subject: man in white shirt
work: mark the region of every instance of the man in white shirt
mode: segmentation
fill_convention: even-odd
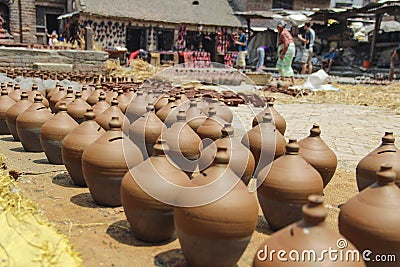
[[[308,68],[308,73],[311,74],[313,68],[311,60],[313,56],[313,50],[315,38],[315,31],[311,28],[311,24],[307,21],[304,26],[305,32],[306,30],[304,38],[300,33],[297,37],[304,43],[304,47],[302,59],[302,69],[301,74],[305,74]]]

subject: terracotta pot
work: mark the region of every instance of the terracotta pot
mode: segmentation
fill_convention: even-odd
[[[340,260],[339,253],[343,255],[345,260],[346,255],[351,255],[352,252],[357,250],[354,245],[346,241],[344,237],[330,229],[325,221],[328,213],[323,204],[323,197],[316,195],[312,195],[308,197],[308,203],[302,207],[302,219],[299,221],[273,234],[262,243],[254,258],[253,267],[281,267],[285,266],[306,267],[314,266],[319,267],[333,266],[340,267],[361,267],[365,266],[363,259],[359,261],[355,260],[353,262],[349,256],[350,261]],[[331,256],[327,253],[325,255],[321,252],[330,249],[338,251],[338,260],[330,259]],[[279,260],[278,256],[271,251],[283,251],[287,254],[281,257],[289,261]],[[316,254],[305,254],[306,251],[314,251]],[[339,241],[346,243],[346,247],[337,247],[342,245]],[[289,255],[293,251],[298,252],[298,256],[294,253]]]
[[[119,107],[123,113],[125,113],[128,106],[130,102],[130,100],[128,96],[124,94],[123,90],[121,88],[118,92],[118,95],[117,99],[119,103]]]
[[[193,172],[197,166],[196,160],[200,157],[200,148],[201,140],[199,137],[191,128],[186,122],[186,118],[185,111],[180,111],[177,117],[177,121],[171,127],[161,133],[161,139],[165,139],[169,147],[169,152],[168,154],[175,163],[183,170],[187,173]]]
[[[229,166],[236,175],[241,178],[243,182],[247,185],[253,174],[255,167],[255,162],[254,157],[249,149],[244,146],[238,139],[234,137],[234,131],[230,124],[227,122],[222,130],[222,134],[221,139],[219,139],[214,142],[215,146],[211,145],[207,146],[204,150],[201,151],[201,156],[199,164],[199,169],[202,170],[211,164],[216,153],[216,147],[227,147],[227,152],[230,156]]]
[[[208,116],[209,116],[204,122],[197,130],[197,134],[199,135],[201,139],[205,139],[208,138],[215,141],[215,140],[220,139],[222,135],[221,131],[224,126],[226,122],[223,119],[216,115],[216,111],[214,107],[211,107],[208,112]]]
[[[169,96],[166,94],[162,95],[155,103],[154,108],[155,106],[155,110],[156,112],[158,111],[163,107],[168,104],[168,102]]]
[[[164,122],[170,117],[170,124],[172,125],[174,121],[173,122],[173,118],[172,114],[171,117],[170,114],[177,106],[175,102],[175,97],[170,97],[168,100],[168,104],[163,107],[158,111],[157,110],[156,114],[160,119],[160,120]]]
[[[6,118],[6,113],[8,110],[10,108],[16,103],[12,98],[8,96],[8,91],[4,89],[1,91],[0,102],[0,134],[9,134],[11,133],[7,125]]]
[[[109,105],[105,100],[106,98],[104,94],[105,93],[101,93],[99,97],[99,101],[95,104],[93,106],[93,111],[97,117],[110,107],[110,103]]]
[[[137,120],[130,125],[129,132],[129,136],[132,141],[139,147],[142,152],[144,159],[146,159],[153,154],[153,147],[156,143],[158,138],[160,137],[161,133],[167,129],[163,122],[158,118],[154,112],[153,106],[149,104],[147,108],[147,112],[144,114]]]
[[[242,144],[249,148],[253,155],[255,159],[256,165],[255,176],[257,176],[260,171],[274,160],[282,156],[285,152],[286,141],[280,132],[276,130],[275,126],[272,123],[272,118],[270,114],[266,113],[263,118],[263,122],[258,125],[250,130],[243,136],[242,140]]]
[[[145,161],[127,172],[122,180],[121,189],[121,194],[122,204],[124,208],[125,214],[130,224],[133,233],[136,238],[148,242],[155,243],[170,240],[173,236],[175,232],[174,218],[173,213],[173,207],[157,200],[140,186],[137,181],[141,182],[144,178],[147,184],[151,182],[152,194],[158,195],[165,193],[170,195],[172,203],[177,194],[170,194],[171,190],[159,181],[164,180],[176,185],[185,185],[189,180],[186,174],[172,164],[163,151],[169,149],[164,140],[158,140],[156,145],[154,145],[154,154]]]
[[[68,114],[78,123],[80,124],[81,123],[84,121],[84,115],[88,109],[92,107],[84,100],[80,97],[82,96],[80,92],[77,92],[75,95],[75,100],[74,100],[68,105],[67,110]]]
[[[103,92],[104,94],[104,92],[101,85],[96,85],[95,89],[86,100],[89,105],[94,106],[99,100],[100,93]]]
[[[58,91],[58,92],[52,94],[51,98],[50,99],[49,104],[50,108],[53,113],[56,113],[55,105],[63,98],[65,97],[67,93],[65,89],[62,87],[60,87]]]
[[[232,123],[233,119],[233,114],[229,107],[227,106],[223,103],[219,101],[217,100],[219,99],[213,99],[211,104],[210,107],[214,107],[216,111],[217,116],[218,116],[228,123]]]
[[[320,137],[321,131],[319,126],[314,124],[311,130],[310,129],[310,134],[307,138],[303,139],[298,142],[301,148],[299,154],[319,172],[323,180],[324,188],[325,188],[332,178],[335,172],[337,165],[337,158],[335,154],[326,144]]]
[[[291,140],[286,146],[286,154],[283,156],[273,161],[272,166],[267,166],[261,171],[257,177],[257,181],[263,181],[257,192],[259,201],[265,217],[269,224],[271,229],[276,230],[284,227],[301,219],[301,211],[302,205],[306,204],[309,195],[322,195],[323,189],[323,183],[322,178],[316,170],[299,155],[299,146],[296,140]]]
[[[13,99],[14,101],[18,102],[20,99],[21,93],[22,95],[22,90],[20,88],[19,84],[15,84],[14,87],[14,89],[10,92],[9,93],[9,97]]]
[[[145,98],[142,91],[138,91],[136,96],[126,109],[126,113],[125,113],[130,122],[132,123],[138,119],[145,113],[146,113],[147,101],[146,103]]]
[[[69,87],[67,90],[67,94],[59,101],[55,104],[55,113],[58,113],[59,111],[59,107],[62,103],[63,104],[67,106],[75,100],[75,95],[72,87]]]
[[[265,114],[266,113],[270,113],[273,119],[273,122],[278,131],[283,135],[285,134],[286,128],[286,122],[284,118],[278,113],[274,107],[274,102],[268,102],[268,103],[267,107],[254,118],[252,124],[253,127],[257,126],[262,121]]]
[[[197,108],[201,110],[205,115],[208,115],[208,112],[210,107],[209,107],[207,102],[203,101],[204,100],[200,97],[201,98],[196,98],[197,104]]]
[[[386,163],[392,164],[393,168],[397,175],[397,179],[396,183],[400,188],[400,151],[395,145],[395,139],[392,132],[386,132],[382,139],[382,144],[361,160],[358,164],[356,170],[356,174],[358,190],[361,191],[363,190],[376,181],[376,173],[379,169],[381,164]]]
[[[88,99],[91,94],[92,93],[88,90],[87,86],[83,85],[85,86],[82,86],[81,94],[81,98],[85,101]]]
[[[120,188],[123,177],[129,169],[137,165],[144,160],[138,147],[135,145],[122,133],[121,124],[118,117],[113,117],[109,123],[109,130],[94,142],[88,145],[84,151],[82,157],[82,169],[85,180],[93,199],[97,204],[107,206],[121,206]],[[130,155],[129,166],[124,155]]]
[[[85,121],[83,122],[64,138],[62,145],[62,156],[63,162],[71,178],[75,185],[86,187],[86,182],[84,179],[82,168],[82,155],[84,151],[88,145],[94,142],[101,136],[105,133],[104,129],[95,121],[95,115],[91,107],[84,115]]]
[[[42,90],[38,90],[38,86],[35,84],[33,84],[31,90],[32,91],[27,91],[28,95],[28,99],[33,103],[35,98],[37,94],[41,94],[43,97],[42,103],[47,107],[49,107],[49,101],[45,98],[45,94]]]
[[[196,100],[193,99],[190,103],[190,107],[189,108],[186,112],[186,119],[188,123],[189,126],[195,131],[202,125],[207,118],[207,116],[197,107],[197,103]]]
[[[35,102],[28,108],[18,116],[16,122],[17,132],[21,142],[25,151],[30,152],[43,152],[40,140],[40,133],[42,125],[52,117],[51,111],[42,104],[43,97],[39,94],[35,97]]]
[[[400,189],[395,185],[396,175],[390,164],[382,164],[377,174],[377,182],[356,195],[344,204],[339,215],[339,231],[354,244],[361,251],[369,250],[373,253],[367,256],[372,259],[377,255],[395,255],[397,260],[400,258],[400,233],[398,230],[400,219]],[[367,262],[367,267],[394,266],[398,266],[398,262],[380,262],[371,261]]]
[[[6,113],[6,120],[8,128],[13,136],[13,137],[15,141],[19,141],[19,138],[16,127],[16,120],[19,114],[23,112],[32,105],[31,101],[28,100],[28,96],[27,92],[22,92],[21,96],[21,100],[16,103],[9,108]]]
[[[62,103],[59,107],[59,112],[54,116],[43,124],[41,128],[40,139],[41,144],[49,163],[53,164],[62,165],[63,163],[61,151],[62,147],[62,142],[65,136],[66,136],[79,125],[67,112],[67,107]]]
[[[118,106],[119,102],[115,99],[111,102],[111,106],[106,110],[102,113],[96,117],[96,122],[106,130],[106,131],[109,130],[109,123],[112,117],[118,117],[122,125],[126,125],[123,127],[129,127],[130,124],[129,121],[121,111]]]
[[[111,102],[113,99],[118,97],[118,88],[115,87],[111,90],[106,92],[106,102],[110,104],[111,104]]]
[[[61,86],[59,82],[57,82],[56,85],[57,86],[53,89],[49,90],[49,92],[48,92],[46,97],[48,100],[52,99],[51,98],[53,94],[58,93],[60,88],[61,88]],[[49,105],[50,103],[50,101],[49,101]]]
[[[133,88],[129,88],[129,91],[127,93],[128,99],[129,97],[129,102],[132,102],[133,100],[136,96],[135,90]]]
[[[208,204],[196,207],[182,208],[174,208],[174,216],[177,234],[184,255],[188,266],[235,266],[249,243],[256,226],[258,218],[258,207],[255,196],[249,192],[243,183],[237,182],[232,189],[226,188],[227,182],[241,179],[228,167],[229,156],[225,148],[219,147],[214,161],[212,166],[196,177],[192,180],[193,186],[203,186],[208,184],[214,182],[214,187],[229,192],[221,198]]]

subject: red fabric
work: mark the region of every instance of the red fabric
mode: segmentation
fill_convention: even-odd
[[[130,60],[135,59],[139,56],[140,50],[137,50],[133,52],[130,54],[129,60],[132,61]]]

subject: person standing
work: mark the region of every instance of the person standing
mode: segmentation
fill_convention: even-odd
[[[285,27],[285,23],[282,21],[280,21],[277,26],[278,34],[279,32],[278,45],[278,60],[275,66],[278,68],[281,81],[284,81],[285,77],[290,77],[293,84],[294,84],[294,72],[292,68],[292,63],[295,56],[295,46],[294,39],[290,33]]]
[[[235,43],[238,47],[238,55],[237,66],[242,69],[245,70],[246,64],[246,59],[248,48],[248,37],[244,30],[245,29],[239,28],[238,32],[239,36],[239,39],[235,41]]]
[[[396,47],[393,52],[391,57],[391,61],[389,75],[389,81],[392,81],[394,77],[395,67],[395,63],[398,58],[399,60],[400,50],[400,46]]]
[[[257,60],[256,70],[258,71],[263,69],[264,68],[265,56],[265,55],[269,48],[267,47],[269,46],[261,46],[257,48],[257,56],[256,60]]]
[[[301,74],[305,74],[308,68],[308,73],[311,74],[313,68],[311,60],[313,56],[313,50],[315,38],[315,32],[311,27],[311,26],[310,22],[306,22],[304,26],[304,28],[305,32],[306,30],[304,38],[300,33],[297,37],[304,43],[304,47],[302,59],[302,69]]]

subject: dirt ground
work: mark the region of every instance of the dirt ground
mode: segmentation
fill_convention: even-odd
[[[148,266],[181,267],[186,266],[177,238],[163,244],[149,244],[135,239],[132,235],[122,208],[109,208],[96,205],[93,201],[87,188],[80,188],[73,185],[64,167],[49,164],[44,153],[25,153],[19,142],[14,142],[11,136],[0,136],[0,154],[7,156],[6,163],[9,171],[14,170],[23,174],[16,181],[22,189],[24,195],[36,202],[47,218],[63,233],[68,236],[75,249],[80,253],[85,266]],[[342,204],[356,193],[355,173],[338,169],[333,179],[325,190],[325,202],[329,212],[327,223],[330,228],[337,232],[337,218],[339,210],[338,205]],[[255,253],[260,245],[271,233],[260,209],[259,222],[248,247],[239,262],[238,267],[251,266]]]

